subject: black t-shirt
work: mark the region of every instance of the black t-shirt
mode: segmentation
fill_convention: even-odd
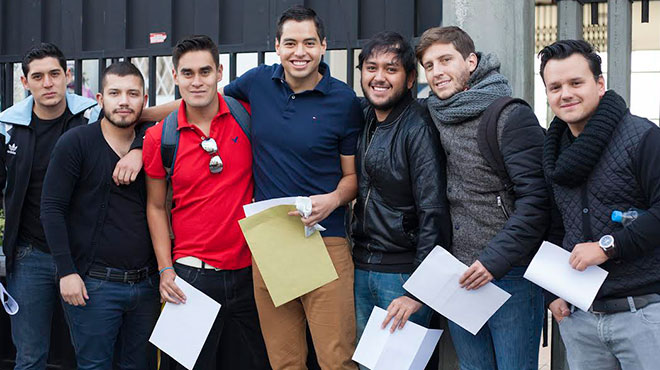
[[[146,193],[144,172],[142,170],[135,181],[129,185],[116,185],[110,180],[107,207],[107,213],[99,234],[98,246],[95,254],[94,263],[99,265],[126,270],[133,270],[155,265],[154,255],[146,217]],[[102,150],[106,151],[113,169],[120,158],[106,142]]]
[[[34,154],[27,191],[23,204],[19,226],[19,240],[25,241],[30,243],[38,249],[48,253],[49,249],[47,245],[43,229],[40,220],[40,202],[44,178],[50,159],[51,153],[57,141],[64,131],[66,124],[66,113],[53,120],[42,120],[32,113],[32,119],[29,127],[34,130],[35,144]]]

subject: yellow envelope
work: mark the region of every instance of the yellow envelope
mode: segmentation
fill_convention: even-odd
[[[295,210],[295,206],[289,205],[279,205],[238,221],[275,306],[277,307],[339,278],[321,236],[317,231],[307,239],[304,234],[304,226],[301,222],[299,217],[288,216],[287,212]]]

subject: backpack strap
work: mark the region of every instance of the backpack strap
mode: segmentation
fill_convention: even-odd
[[[504,108],[513,103],[519,103],[529,106],[527,102],[519,98],[505,97],[500,97],[488,106],[483,115],[479,124],[477,135],[477,142],[481,154],[486,160],[489,165],[497,174],[507,192],[513,194],[514,185],[509,176],[504,163],[504,159],[499,146],[498,137],[498,124],[499,118]]]
[[[167,175],[167,180],[170,180],[174,166],[179,141],[178,120],[178,108],[172,112],[164,119],[163,123],[161,141],[161,151],[162,163]]]
[[[165,206],[168,217],[168,222],[170,239],[174,240],[174,235],[172,227],[171,212],[173,207],[172,198],[173,194],[171,180],[175,160],[179,141],[178,120],[178,108],[165,118],[163,122],[161,141],[161,147],[160,147],[162,163],[166,173],[167,190],[166,195],[166,202]]]
[[[232,97],[228,96],[223,96],[224,100],[228,107],[232,115],[248,139],[251,142],[251,119],[250,115],[247,110],[239,101]]]

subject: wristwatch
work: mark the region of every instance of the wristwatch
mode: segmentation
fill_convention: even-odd
[[[611,259],[614,258],[616,250],[615,251],[614,237],[611,235],[605,235],[600,238],[600,239],[598,243],[601,249],[603,250],[607,257]]]

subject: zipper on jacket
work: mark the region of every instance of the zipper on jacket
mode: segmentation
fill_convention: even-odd
[[[370,147],[375,137],[379,127],[377,126],[374,131],[365,150],[364,156],[362,162],[362,172],[366,174],[366,166],[367,154]],[[367,195],[365,199],[363,211],[363,225],[362,229],[363,233],[366,233],[366,224],[367,210],[367,206],[370,195],[371,190],[371,186],[369,185]]]
[[[509,219],[509,214],[505,207],[503,202],[501,196],[497,196],[497,205],[502,211],[506,219]]]

